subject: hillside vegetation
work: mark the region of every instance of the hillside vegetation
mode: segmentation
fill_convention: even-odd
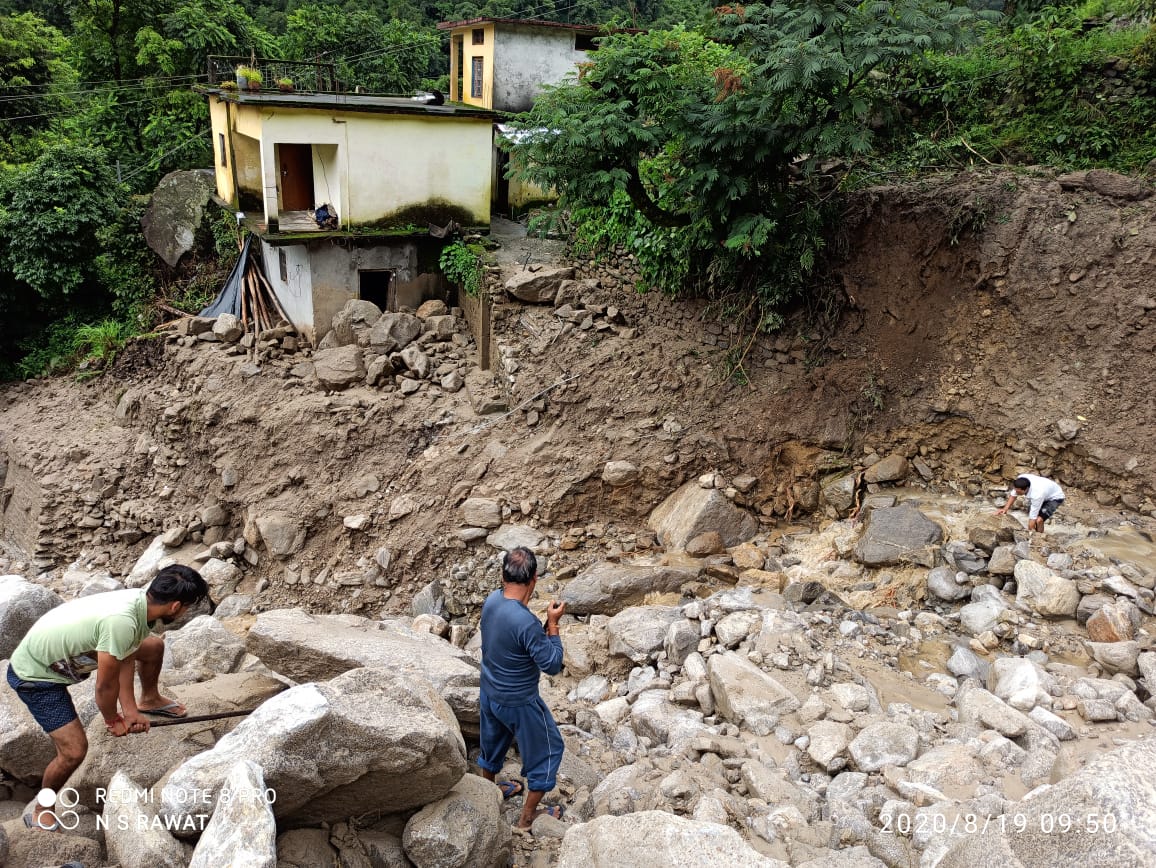
[[[623,245],[637,256],[646,284],[669,291],[705,294],[724,301],[719,312],[773,330],[786,306],[823,295],[823,267],[842,195],[859,184],[982,163],[1142,171],[1155,150],[1156,38],[1149,4],[1104,2],[1041,8],[1021,3],[1004,14],[938,2],[867,3],[848,9],[831,1],[708,8],[676,0],[642,5],[443,2],[258,3],[229,0],[84,0],[64,5],[8,0],[0,17],[0,350],[0,376],[10,378],[66,371],[87,359],[90,374],[130,335],[144,333],[177,310],[197,310],[211,294],[237,246],[227,221],[211,226],[196,254],[175,270],[166,268],[143,243],[139,226],[144,197],[165,172],[210,163],[207,106],[191,86],[204,79],[205,55],[259,55],[333,62],[346,85],[402,94],[444,83],[448,53],[435,23],[479,14],[651,27],[649,33],[609,35],[572,82],[552,91],[521,124],[564,132],[564,136],[525,138],[519,152],[521,172],[556,186],[580,250]]]

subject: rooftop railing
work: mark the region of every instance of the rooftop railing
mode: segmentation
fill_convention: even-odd
[[[266,90],[277,90],[279,81],[291,81],[293,91],[311,93],[341,93],[345,90],[337,78],[335,64],[309,61],[298,61],[262,58],[210,55],[207,60],[208,86],[218,86],[225,82],[237,82],[237,71],[239,67],[254,69],[260,73],[262,78],[262,88]]]

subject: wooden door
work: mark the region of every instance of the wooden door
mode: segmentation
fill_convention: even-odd
[[[277,145],[281,195],[280,211],[303,211],[314,207],[313,194],[314,190],[312,148],[307,144],[282,144]]]

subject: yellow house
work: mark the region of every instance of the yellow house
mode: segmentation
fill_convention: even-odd
[[[474,106],[430,105],[407,98],[326,92],[251,91],[224,84],[224,67],[215,76],[210,62],[210,85],[199,88],[209,100],[217,194],[259,236],[270,283],[296,326],[310,338],[325,335],[333,315],[351,298],[364,298],[392,311],[443,292],[437,262],[443,241],[430,237],[429,230],[455,222],[465,229],[486,230],[490,223],[494,113]]]
[[[545,85],[558,84],[576,69],[596,47],[595,39],[606,32],[605,28],[589,25],[574,25],[548,21],[481,17],[461,21],[439,23],[438,28],[450,33],[450,100],[503,113],[516,113],[529,110]],[[505,151],[495,148],[492,194],[495,211],[517,214],[536,204],[556,199],[552,192],[508,178],[509,158]]]

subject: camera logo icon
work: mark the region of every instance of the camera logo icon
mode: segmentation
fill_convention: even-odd
[[[35,822],[39,828],[50,831],[58,828],[68,831],[76,830],[81,820],[75,808],[79,805],[79,795],[76,789],[68,787],[57,792],[51,788],[44,788],[37,794],[36,801],[42,810]]]

